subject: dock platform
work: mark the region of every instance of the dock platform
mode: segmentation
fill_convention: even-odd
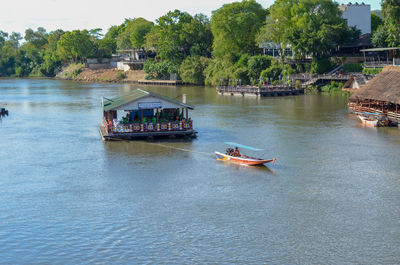
[[[147,85],[158,85],[175,86],[183,84],[181,80],[138,80],[139,85],[140,84]]]
[[[154,138],[170,138],[183,137],[196,138],[197,136],[197,131],[193,130],[175,131],[170,131],[148,132],[136,132],[128,133],[124,132],[118,133],[107,133],[106,129],[105,128],[101,123],[97,126],[99,127],[99,131],[103,141],[116,140],[136,140]]]
[[[249,95],[254,96],[263,96],[267,97],[280,96],[284,96],[304,94],[304,88],[295,88],[294,86],[282,85],[267,85],[262,87],[252,86],[223,86],[217,87],[218,94],[223,95],[229,95],[236,96],[234,95],[243,96]]]

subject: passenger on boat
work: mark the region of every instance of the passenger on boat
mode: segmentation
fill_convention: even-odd
[[[232,156],[234,151],[232,148],[227,148],[226,150],[226,154]]]
[[[235,151],[233,152],[233,156],[238,157],[242,156],[241,155],[239,150],[238,147],[235,147]]]

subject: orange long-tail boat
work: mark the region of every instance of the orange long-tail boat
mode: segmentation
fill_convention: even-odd
[[[237,156],[233,156],[225,154],[215,151],[216,157],[216,159],[221,161],[225,161],[238,164],[251,166],[260,165],[272,162],[274,165],[276,158],[270,159],[265,159],[252,157],[244,155]]]

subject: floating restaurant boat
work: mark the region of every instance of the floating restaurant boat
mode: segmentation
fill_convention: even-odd
[[[245,155],[239,153],[237,146],[235,150],[231,148],[227,148],[225,154],[215,151],[216,157],[216,159],[221,161],[225,161],[238,164],[251,166],[260,165],[272,162],[274,165],[275,163],[276,158],[271,159],[267,159],[257,158]],[[225,144],[231,145],[238,146],[242,148],[255,151],[259,151],[263,149],[261,149],[252,147],[240,144],[231,142],[225,142]]]
[[[103,122],[99,126],[99,130],[103,140],[116,140],[123,139],[128,140],[132,139],[158,137],[171,137],[184,136],[194,138],[197,132],[193,128],[193,122],[189,116],[188,109],[192,110],[193,107],[183,102],[161,95],[140,89],[136,89],[130,93],[117,97],[111,99],[103,98],[102,102],[103,110]]]

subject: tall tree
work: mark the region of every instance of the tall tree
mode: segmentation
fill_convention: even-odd
[[[54,76],[57,69],[57,68],[61,67],[62,63],[60,58],[57,53],[57,44],[61,37],[65,32],[63,30],[59,29],[57,30],[49,33],[48,38],[48,43],[46,46],[44,57],[44,61],[40,68],[41,73],[46,76]]]
[[[129,38],[131,43],[132,47],[136,49],[142,48],[145,42],[145,36],[149,33],[152,28],[154,24],[151,22],[143,18],[136,18],[131,21],[128,24],[126,29],[130,34]]]
[[[371,30],[372,36],[378,28],[379,26],[383,24],[383,19],[382,21],[381,17],[374,13],[371,13]]]
[[[297,55],[303,57],[307,55],[311,55],[315,57],[322,57],[327,55],[338,45],[351,41],[359,36],[359,32],[347,26],[338,7],[337,3],[330,0],[277,0],[270,8],[270,14],[267,20],[267,24],[263,28],[261,33],[258,38],[259,41],[270,41],[285,45],[290,45]]]
[[[0,30],[0,48],[5,44],[5,40],[6,41],[8,37],[8,33],[4,32]]]
[[[93,41],[91,36],[87,30],[74,30],[70,32],[69,31],[62,35],[59,40],[57,44],[57,52],[60,57],[65,60],[72,60],[72,62],[76,62],[89,57],[93,54],[95,50]]]
[[[39,27],[36,32],[30,28],[25,31],[25,35],[24,40],[25,38],[26,42],[31,43],[34,47],[42,50],[47,43],[47,35],[48,35],[46,31],[43,27]]]
[[[383,0],[382,3],[382,12],[384,20],[384,25],[386,29],[388,35],[386,40],[388,45],[391,47],[395,47],[400,45],[400,1],[398,0]]]
[[[265,22],[267,11],[259,4],[254,0],[244,0],[241,2],[235,2],[230,4],[226,4],[217,10],[213,12],[211,20],[211,28],[214,38],[213,44],[214,56],[221,57],[228,55],[238,58],[244,53],[254,53],[257,49],[255,38],[261,27]]]
[[[183,59],[190,55],[198,56],[209,54],[211,49],[211,42],[212,38],[210,28],[209,21],[206,16],[199,14],[193,17],[188,13],[175,10],[176,11],[171,11],[158,19],[156,24],[146,36],[146,47],[156,49],[160,58],[178,63],[182,62]]]

